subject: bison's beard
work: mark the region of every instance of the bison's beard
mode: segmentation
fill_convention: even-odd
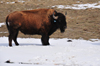
[[[60,29],[61,33],[64,33],[66,28],[68,27],[65,26],[61,28]]]
[[[64,33],[65,31],[65,29],[62,29],[60,28],[61,33]]]

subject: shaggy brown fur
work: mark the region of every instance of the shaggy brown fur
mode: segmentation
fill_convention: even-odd
[[[8,15],[6,19],[6,24],[9,31],[9,46],[12,46],[12,40],[14,40],[15,44],[18,45],[19,45],[16,39],[17,39],[18,31],[20,31],[25,34],[31,34],[29,35],[37,34],[42,35],[42,36],[41,40],[43,45],[49,45],[49,37],[56,29],[60,28],[63,33],[66,26],[65,23],[66,25],[66,20],[64,15],[60,13],[57,13],[55,10],[51,9],[37,9],[35,10],[20,11],[16,11]],[[57,19],[53,18],[53,14],[54,16],[58,16],[59,18]],[[59,20],[63,22],[61,24],[59,21]],[[55,19],[56,23],[54,23],[54,21]]]

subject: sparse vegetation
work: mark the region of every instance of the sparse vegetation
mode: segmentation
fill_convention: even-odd
[[[86,39],[99,38],[100,40],[100,9],[92,9],[80,10],[64,9],[59,9],[55,7],[54,9],[58,11],[58,12],[62,12],[63,13],[67,12],[66,18],[67,24],[68,22],[67,26],[68,26],[65,33],[61,34],[59,30],[57,31],[52,35],[50,36],[53,38],[68,38],[79,39],[80,37]],[[0,22],[5,22],[5,19],[8,14],[15,11],[27,10],[31,9],[44,8],[53,8],[50,6],[57,5],[68,5],[80,3],[80,4],[83,3],[95,3],[99,1],[100,0],[90,0],[92,1],[88,0],[22,0],[24,1],[20,0],[0,0]],[[24,35],[21,33],[20,32],[19,37],[31,37],[38,38],[42,37],[38,35],[31,35],[33,36],[28,35]],[[5,25],[1,27],[0,28],[0,32],[7,32],[6,26]],[[8,33],[0,33],[0,36],[8,36]]]

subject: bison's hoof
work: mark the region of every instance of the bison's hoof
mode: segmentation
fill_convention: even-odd
[[[19,44],[16,44],[16,46],[19,46]]]
[[[12,47],[12,45],[9,45],[9,47]]]
[[[43,46],[47,46],[51,44],[43,44]]]

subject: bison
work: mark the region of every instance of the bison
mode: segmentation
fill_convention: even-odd
[[[9,39],[8,37],[9,41],[9,46],[12,46],[12,40],[14,41],[16,46],[17,46],[19,45],[17,41],[18,32],[21,31],[22,33],[32,35],[37,34],[43,36],[41,37],[42,45],[49,45],[49,36],[54,33],[57,29],[61,29],[59,30],[63,33],[65,30],[67,26],[66,25],[66,17],[63,15],[65,14],[59,13],[53,9],[35,9],[33,10],[20,11],[16,11],[14,12],[9,14],[6,18],[6,25],[9,32]]]

